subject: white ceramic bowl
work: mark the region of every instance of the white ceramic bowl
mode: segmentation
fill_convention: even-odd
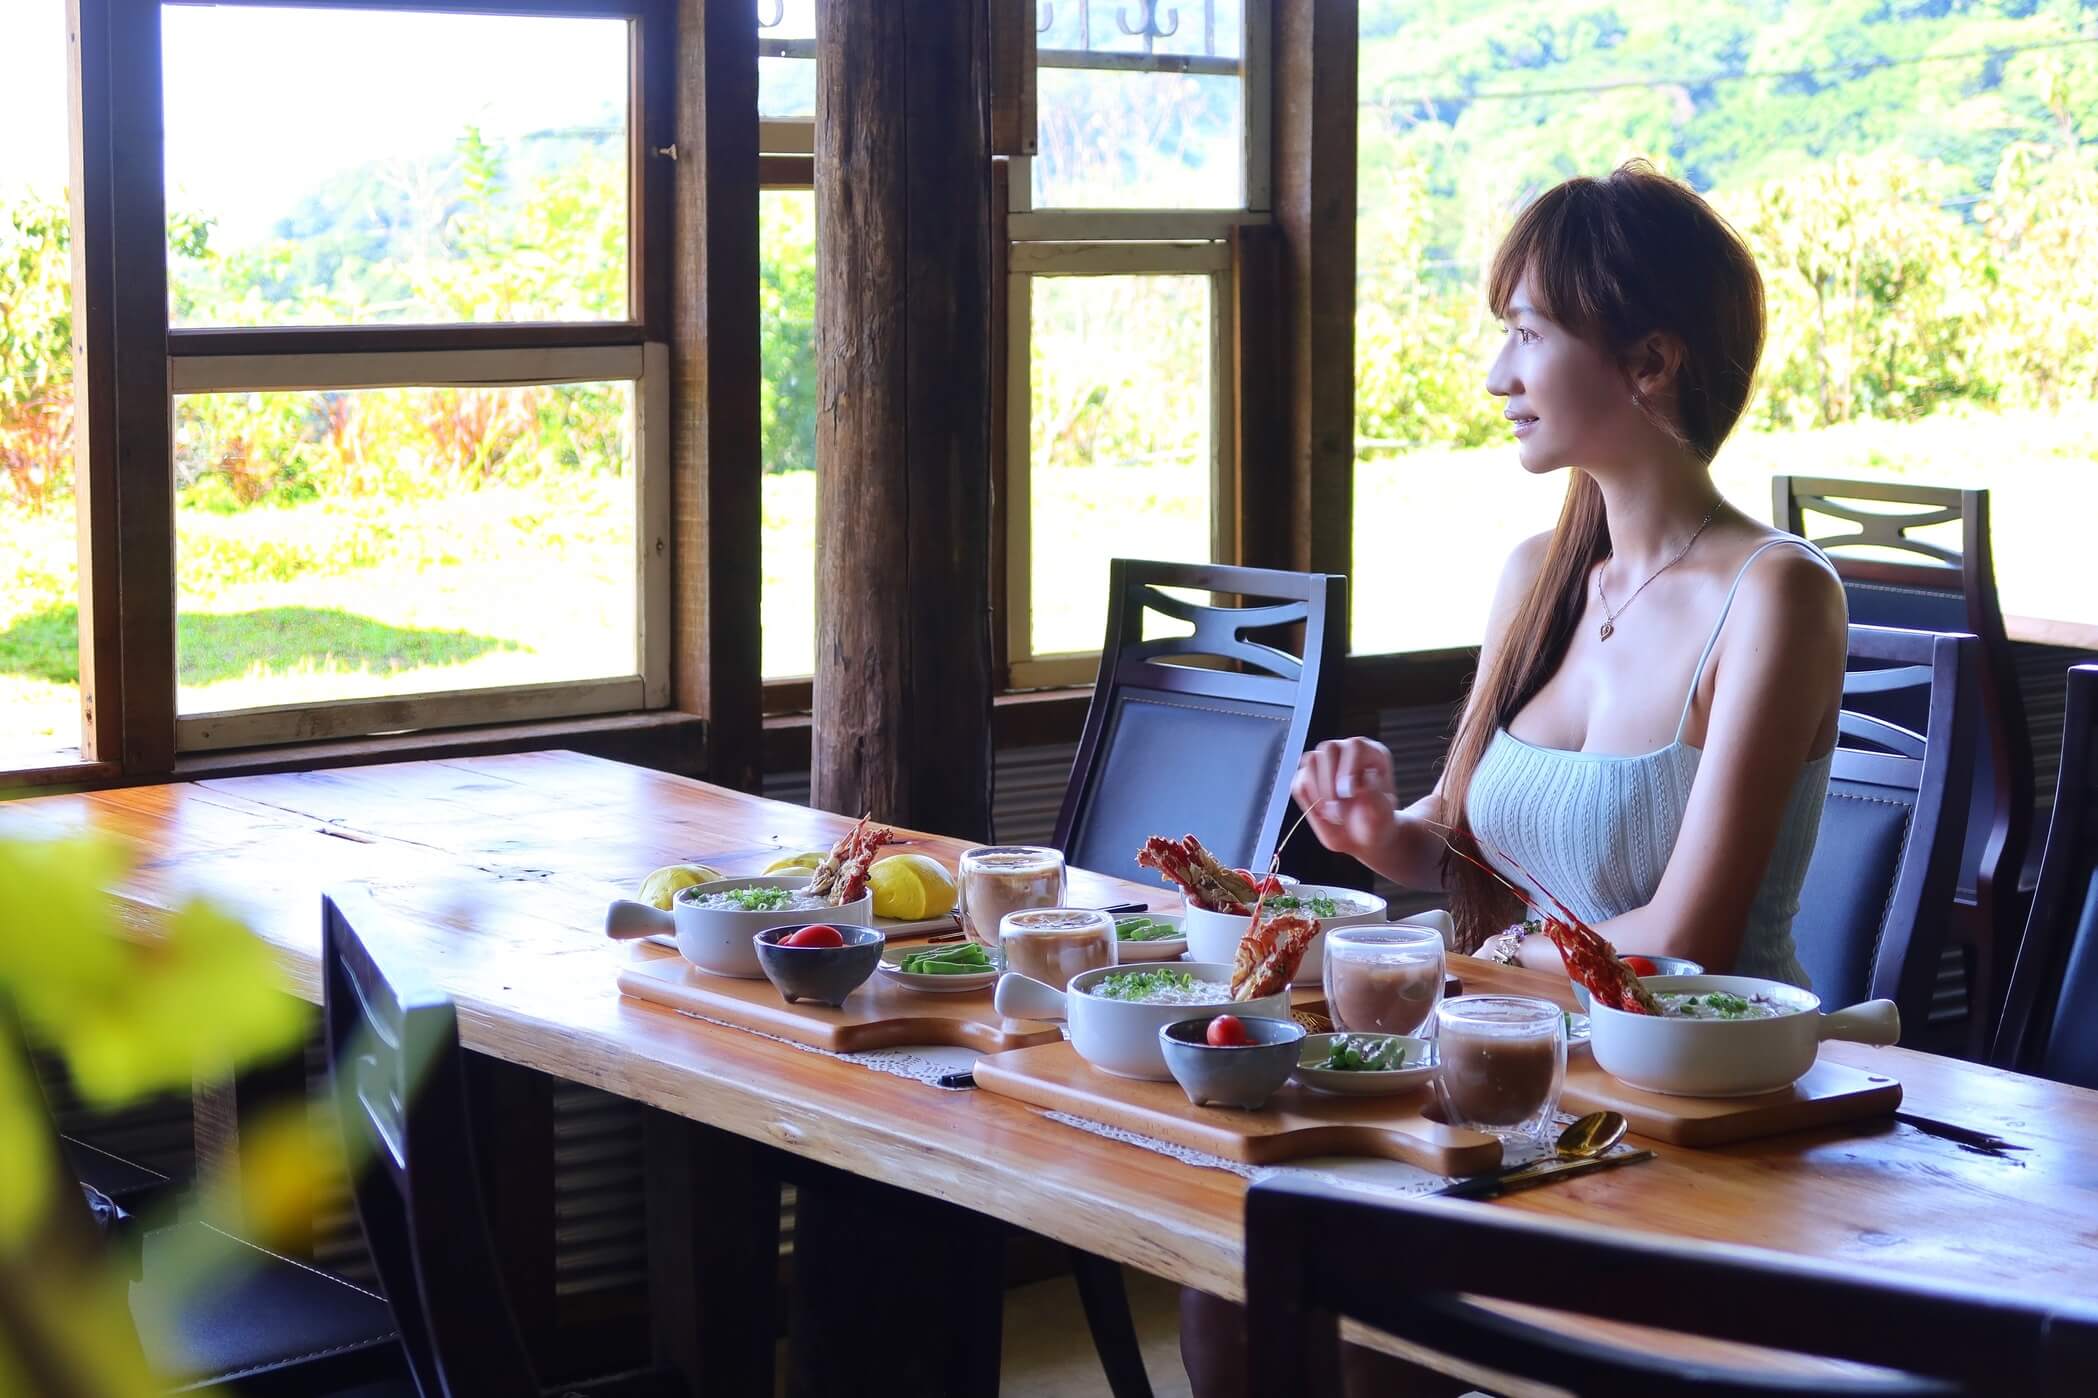
[[[1645,959],[1654,963],[1656,976],[1676,976],[1699,975],[1705,971],[1705,966],[1690,959],[1646,954]],[[1573,995],[1583,1014],[1590,1009],[1591,995],[1587,987],[1575,981],[1572,986]],[[1620,953],[1627,956],[1636,953]]]
[[[1324,933],[1330,927],[1387,921],[1387,904],[1380,896],[1359,890],[1305,884],[1288,889],[1288,893],[1305,898],[1326,895],[1360,904],[1362,910],[1320,919],[1321,933],[1312,941],[1291,984],[1295,985],[1316,985],[1322,981]],[[1229,914],[1196,907],[1190,902],[1185,910],[1188,956],[1194,960],[1233,964],[1241,938],[1251,925],[1251,914]]]
[[[755,934],[790,921],[869,925],[873,923],[871,890],[852,903],[802,911],[782,909],[754,910],[699,907],[692,900],[705,895],[747,888],[805,889],[811,876],[806,872],[795,875],[750,876],[716,880],[679,890],[668,913],[632,900],[616,900],[607,911],[606,935],[617,940],[664,934],[674,935],[680,954],[704,971],[734,978],[764,979],[753,942]]]
[[[1067,992],[1015,972],[1000,977],[993,1002],[998,1013],[1011,1018],[1066,1021],[1074,1049],[1091,1065],[1115,1076],[1161,1081],[1171,1080],[1157,1036],[1166,1025],[1203,1015],[1227,1012],[1241,1016],[1289,1019],[1289,998],[1286,991],[1252,1000],[1199,1005],[1134,1002],[1104,998],[1089,991],[1110,975],[1162,970],[1186,973],[1198,979],[1229,984],[1230,964],[1193,961],[1159,965],[1102,967],[1073,976]]]
[[[1877,1045],[1893,1044],[1900,1038],[1899,1016],[1893,1001],[1875,1000],[1831,1014],[1821,1014],[1819,997],[1786,983],[1749,977],[1703,975],[1642,978],[1645,987],[1656,994],[1726,992],[1741,996],[1768,995],[1791,1012],[1760,1019],[1716,1020],[1628,1013],[1595,1002],[1591,1009],[1591,1049],[1600,1068],[1632,1086],[1667,1095],[1714,1097],[1750,1096],[1788,1087],[1813,1067],[1821,1041],[1833,1039]]]

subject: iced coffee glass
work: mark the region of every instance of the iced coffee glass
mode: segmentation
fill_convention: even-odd
[[[1566,1071],[1564,1012],[1552,1002],[1524,997],[1463,996],[1443,1001],[1435,1011],[1440,1067],[1435,1086],[1447,1122],[1499,1135],[1543,1140],[1554,1118]]]
[[[1000,942],[1004,969],[1031,977],[1062,990],[1067,987],[1071,978],[1084,971],[1117,964],[1114,918],[1098,909],[1052,908],[1022,910],[1006,914],[1000,921]]]
[[[959,862],[959,888],[962,923],[967,936],[986,948],[1003,971],[999,932],[1001,921],[1009,913],[1026,909],[1060,907],[1065,901],[1065,864],[1061,852],[1052,848],[1016,846],[989,846],[966,850]]]
[[[1329,1014],[1339,1030],[1415,1036],[1433,1031],[1429,1021],[1442,997],[1445,969],[1443,940],[1432,928],[1401,925],[1359,924],[1332,928],[1327,932],[1323,960],[1323,982]]]

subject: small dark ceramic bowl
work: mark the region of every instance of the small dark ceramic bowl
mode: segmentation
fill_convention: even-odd
[[[842,947],[793,947],[780,945],[782,939],[818,922],[804,921],[768,928],[753,936],[753,945],[761,969],[790,1004],[804,999],[836,1007],[875,972],[885,943],[884,933],[870,926],[830,922],[846,940]]]
[[[1213,1046],[1206,1042],[1207,1027],[1218,1015],[1204,1015],[1168,1024],[1159,1030],[1160,1047],[1169,1070],[1194,1105],[1212,1105],[1257,1110],[1288,1080],[1296,1066],[1299,1046],[1306,1031],[1292,1020],[1246,1015],[1238,1016],[1250,1041],[1245,1045]]]

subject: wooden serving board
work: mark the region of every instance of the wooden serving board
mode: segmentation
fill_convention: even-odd
[[[1294,1082],[1286,1083],[1260,1111],[1195,1106],[1177,1083],[1140,1081],[1111,1076],[1088,1065],[1068,1042],[1058,1042],[980,1059],[973,1073],[980,1089],[1247,1164],[1269,1165],[1312,1156],[1368,1156],[1399,1160],[1444,1175],[1465,1175],[1496,1168],[1501,1162],[1501,1143],[1490,1135],[1446,1126],[1426,1116],[1433,1095],[1425,1089],[1391,1097],[1345,1097],[1319,1093]]]
[[[1624,1114],[1634,1135],[1690,1148],[1718,1146],[1836,1124],[1890,1117],[1902,1101],[1902,1085],[1887,1075],[1871,1073],[1823,1058],[1797,1083],[1778,1092],[1743,1098],[1701,1098],[1670,1096],[1641,1090],[1612,1077],[1598,1066],[1587,1047],[1570,1048],[1560,1111],[1577,1114],[1610,1109]],[[1495,985],[1497,968],[1489,965],[1475,975],[1478,991],[1520,993],[1518,988]],[[1314,990],[1293,996],[1292,1008],[1328,1013],[1322,994]]]
[[[837,1009],[806,1002],[788,1004],[770,980],[729,978],[703,972],[679,956],[639,945],[617,979],[622,994],[835,1053],[919,1045],[950,1045],[992,1053],[1061,1041],[1061,1026],[1052,1023],[1006,1019],[994,1012],[990,995],[907,990],[878,970]]]
[[[1585,1050],[1570,1057],[1560,1110],[1577,1113],[1609,1109],[1624,1114],[1634,1134],[1686,1147],[1712,1147],[1835,1124],[1891,1116],[1903,1099],[1899,1081],[1822,1058],[1801,1080],[1778,1092],[1743,1098],[1688,1098],[1652,1093],[1631,1086],[1605,1073]]]

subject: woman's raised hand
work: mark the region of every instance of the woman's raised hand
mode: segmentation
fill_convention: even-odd
[[[1293,798],[1307,814],[1315,837],[1328,849],[1363,859],[1386,846],[1398,828],[1392,759],[1388,748],[1375,740],[1357,737],[1324,742],[1302,757],[1291,787]]]

